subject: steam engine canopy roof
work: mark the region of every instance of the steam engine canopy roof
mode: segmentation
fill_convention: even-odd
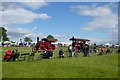
[[[54,42],[58,41],[56,40],[58,39],[50,38],[45,38],[41,39],[43,41]]]
[[[77,41],[89,41],[91,40],[85,39],[75,38],[73,37],[68,40]]]

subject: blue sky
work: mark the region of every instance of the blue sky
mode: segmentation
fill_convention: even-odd
[[[34,41],[36,41],[36,37],[38,37],[42,38],[47,36],[47,35],[51,34],[60,41],[64,41],[68,42],[69,41],[68,39],[73,36],[76,37],[82,38],[86,38],[91,40],[91,43],[100,43],[100,44],[108,42],[111,43],[117,43],[118,35],[118,25],[117,27],[118,22],[117,17],[118,19],[118,10],[117,3],[109,2],[64,2],[39,2],[11,2],[13,3],[8,2],[4,2],[1,7],[2,18],[2,22],[1,26],[3,26],[8,30],[7,34],[11,41],[12,40],[19,41],[20,38],[24,39],[25,36],[29,37]]]

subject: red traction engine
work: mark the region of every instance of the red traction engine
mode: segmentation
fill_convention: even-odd
[[[51,50],[54,51],[55,49],[55,45],[51,43],[58,41],[56,40],[58,39],[48,38],[43,38],[43,40],[42,38],[40,42],[39,40],[35,46],[34,51],[36,51],[41,52],[42,50],[42,52],[47,50]]]
[[[85,39],[76,38],[72,37],[73,38],[68,39],[72,41],[72,46],[75,47],[75,48],[77,51],[81,49],[83,49],[86,44],[86,42],[89,42],[91,40]]]
[[[50,50],[54,51],[55,49],[55,45],[51,43],[58,41],[55,39],[51,38],[47,39],[49,38],[43,38],[40,42],[40,50]]]

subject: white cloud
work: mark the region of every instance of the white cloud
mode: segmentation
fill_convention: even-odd
[[[110,43],[114,43],[114,44],[118,42],[118,39],[116,38],[109,38],[105,37],[107,38],[101,37],[97,36],[99,37],[91,36],[87,36],[89,37],[82,37],[82,39],[89,39],[91,41],[89,42],[93,44],[94,43],[100,44],[104,44],[108,42]],[[75,36],[73,37],[77,38],[79,38],[81,37]]]
[[[61,38],[66,37],[66,35],[62,35],[58,34],[60,35],[53,35],[54,37]]]
[[[25,8],[26,7],[33,9],[37,9],[41,8],[45,6],[48,6],[49,4],[49,2],[47,2],[44,0],[27,0],[23,1],[16,1],[12,2],[8,1],[10,2],[6,2],[0,3],[1,4],[3,5],[0,5],[0,11],[2,7],[5,8],[10,8],[23,7]],[[19,3],[19,4],[16,3],[20,2]]]
[[[44,0],[2,0],[2,2],[46,2],[44,1],[48,2],[50,1]]]
[[[0,23],[0,25],[4,25],[15,24],[13,23],[17,24],[21,24],[30,23],[34,21],[36,19],[44,20],[49,19],[52,17],[45,13],[38,13],[31,11],[33,10],[28,10],[24,7],[19,4],[23,4],[24,4],[24,2],[22,3],[17,4],[19,3],[12,2],[14,3],[7,2],[3,2],[2,5],[1,7],[0,5],[0,18],[2,18],[0,21],[1,22],[3,23]],[[41,3],[42,6],[42,3],[45,3],[43,2],[32,2],[35,4]]]
[[[25,37],[29,37],[35,42],[36,42],[38,36],[40,39],[45,38],[50,34],[45,34],[41,32],[39,33],[35,33],[35,30],[32,29],[36,27],[31,28],[27,29],[29,28],[17,28],[13,27],[15,28],[9,27],[7,27],[7,34],[10,39],[11,40],[19,42],[19,39],[23,39],[23,41]],[[69,41],[68,38],[68,36],[60,34],[52,34],[54,37],[60,41]]]
[[[48,4],[45,0],[41,0],[41,2],[38,1],[40,0],[32,0],[34,1],[26,2],[22,2],[23,5],[24,3],[24,5],[33,9],[37,9],[48,5]]]
[[[0,17],[2,17],[2,21],[0,21],[1,22],[3,23],[1,24],[0,25],[6,25],[15,23],[18,24],[22,24],[29,23],[35,20],[35,19],[39,19],[43,20],[51,18],[51,16],[49,16],[46,14],[41,14],[35,13],[31,11],[21,8],[18,8],[14,9],[9,9],[2,11],[0,11]]]
[[[35,36],[42,38],[44,38],[48,36],[42,33],[39,33]]]
[[[12,2],[14,3],[6,2],[1,5],[3,6],[0,6],[1,7],[3,8],[0,8],[1,9],[0,13],[0,17],[2,17],[2,20],[0,22],[3,22],[1,23],[0,24],[0,25],[4,26],[5,25],[6,27],[8,36],[10,39],[11,40],[19,41],[20,38],[24,39],[24,37],[28,36],[26,37],[30,37],[33,41],[36,41],[36,37],[44,37],[44,35],[35,33],[35,30],[39,27],[35,26],[32,28],[22,28],[22,25],[20,29],[20,27],[14,27],[16,26],[11,27],[8,25],[15,24],[23,24],[30,23],[34,21],[36,19],[44,20],[49,19],[52,17],[47,15],[49,14],[41,13],[40,14],[38,13],[32,12],[32,10],[28,10],[24,8],[26,7],[22,6],[16,4],[18,3]],[[18,4],[23,4],[24,2],[20,3]],[[37,5],[37,2],[33,2],[34,4],[36,3]],[[41,2],[40,2],[38,3],[43,3]]]
[[[72,11],[79,14],[80,15],[84,16],[88,16],[92,18],[93,18],[93,20],[89,22],[87,22],[85,26],[81,28],[84,30],[91,31],[95,30],[104,29],[108,30],[110,34],[118,34],[118,17],[117,13],[114,12],[111,5],[116,5],[114,4],[108,4],[101,6],[93,5],[89,6],[91,5],[87,6],[89,5],[83,5],[73,6],[71,7]],[[113,7],[114,9],[116,8],[114,7]]]
[[[101,44],[102,42],[104,44],[109,42],[109,43],[113,44],[117,44],[118,43],[118,39],[114,39],[110,38],[111,39],[105,38],[107,39],[103,38],[93,38],[95,39],[91,39],[91,42],[97,43]]]
[[[72,6],[71,9],[72,11],[82,16],[92,17],[90,18],[94,19],[89,22],[87,22],[85,26],[80,29],[88,31],[92,31],[96,30],[96,31],[100,29],[104,29],[108,31],[108,34],[111,36],[106,36],[106,38],[99,38],[93,37],[95,38],[91,37],[93,38],[90,37],[89,39],[91,39],[91,42],[99,43],[112,42],[117,43],[118,41],[118,20],[117,9],[119,8],[115,7],[115,4],[112,4],[110,3],[102,6],[94,5],[95,4],[91,5],[84,5]],[[116,12],[115,10],[116,8]],[[117,7],[117,4],[116,5]]]
[[[114,14],[110,16],[104,16],[97,18],[99,17],[94,18],[94,20],[90,22],[84,27],[81,29],[88,30],[95,30],[99,28],[103,28],[106,29],[111,30],[115,29],[117,32],[117,29],[118,25],[117,27],[118,21],[117,23],[118,19],[117,21],[117,15],[114,15]]]
[[[35,30],[39,27],[34,26],[36,27],[33,27],[33,30]]]
[[[112,12],[110,8],[106,6],[96,7],[96,5],[89,6],[83,5],[84,6],[79,5],[77,6],[73,6],[71,7],[73,10],[74,11],[81,15],[89,16],[96,17],[107,16],[111,14]]]
[[[118,2],[118,0],[46,0],[44,1],[51,2]],[[27,2],[31,1],[35,2],[37,0],[33,1],[35,0],[1,0],[4,2]],[[43,1],[41,0],[37,1],[39,2]]]
[[[48,35],[49,34],[45,34],[41,32],[39,33],[35,33],[35,29],[34,31],[32,27],[31,29],[25,28],[15,28],[7,27],[7,34],[10,39],[10,40],[17,41],[18,43],[19,39],[25,40],[24,39],[26,36],[31,38],[35,43],[37,39],[38,36],[40,39],[47,37]],[[82,37],[85,39],[90,39],[90,42],[93,43],[100,43],[98,44],[104,43],[108,43],[106,42],[113,43],[117,43],[118,42],[117,38],[107,38],[93,37]],[[67,36],[63,34],[64,35],[60,34],[53,34],[53,36],[57,39],[59,40],[57,41],[69,41],[70,36]]]
[[[15,28],[8,27],[7,30],[7,34],[11,41],[12,40],[17,41],[18,43],[19,39],[24,39],[25,37],[29,37],[34,41],[36,41],[36,37],[42,37],[43,39],[43,35],[38,34],[37,35],[31,27],[31,29],[25,28],[17,28],[13,27]],[[42,33],[41,32],[41,34],[42,34]]]
[[[0,12],[2,9],[2,2],[0,2]]]
[[[8,27],[7,30],[7,34],[11,36],[13,35],[17,37],[18,36],[25,36],[33,33],[30,29],[24,28],[14,28]]]

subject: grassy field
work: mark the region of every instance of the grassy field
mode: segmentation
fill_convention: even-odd
[[[61,58],[63,59],[57,58],[59,49],[56,49],[54,53],[55,59],[48,59],[36,60],[36,59],[32,61],[25,60],[25,61],[7,62],[2,62],[2,77],[5,78],[118,78],[118,54],[116,53],[110,54],[106,54],[102,56],[96,56],[94,53],[89,56],[91,57],[83,57],[83,55],[84,54],[80,53],[79,57],[67,58]],[[2,54],[3,57],[6,50],[7,51],[9,49],[15,50],[18,49],[20,53],[31,52],[31,48],[25,48],[11,47],[7,48],[2,48],[3,51],[2,52],[3,56]],[[64,52],[65,52],[65,56],[68,55],[67,48],[63,48]],[[39,53],[38,52],[35,56],[35,58],[37,57]]]

